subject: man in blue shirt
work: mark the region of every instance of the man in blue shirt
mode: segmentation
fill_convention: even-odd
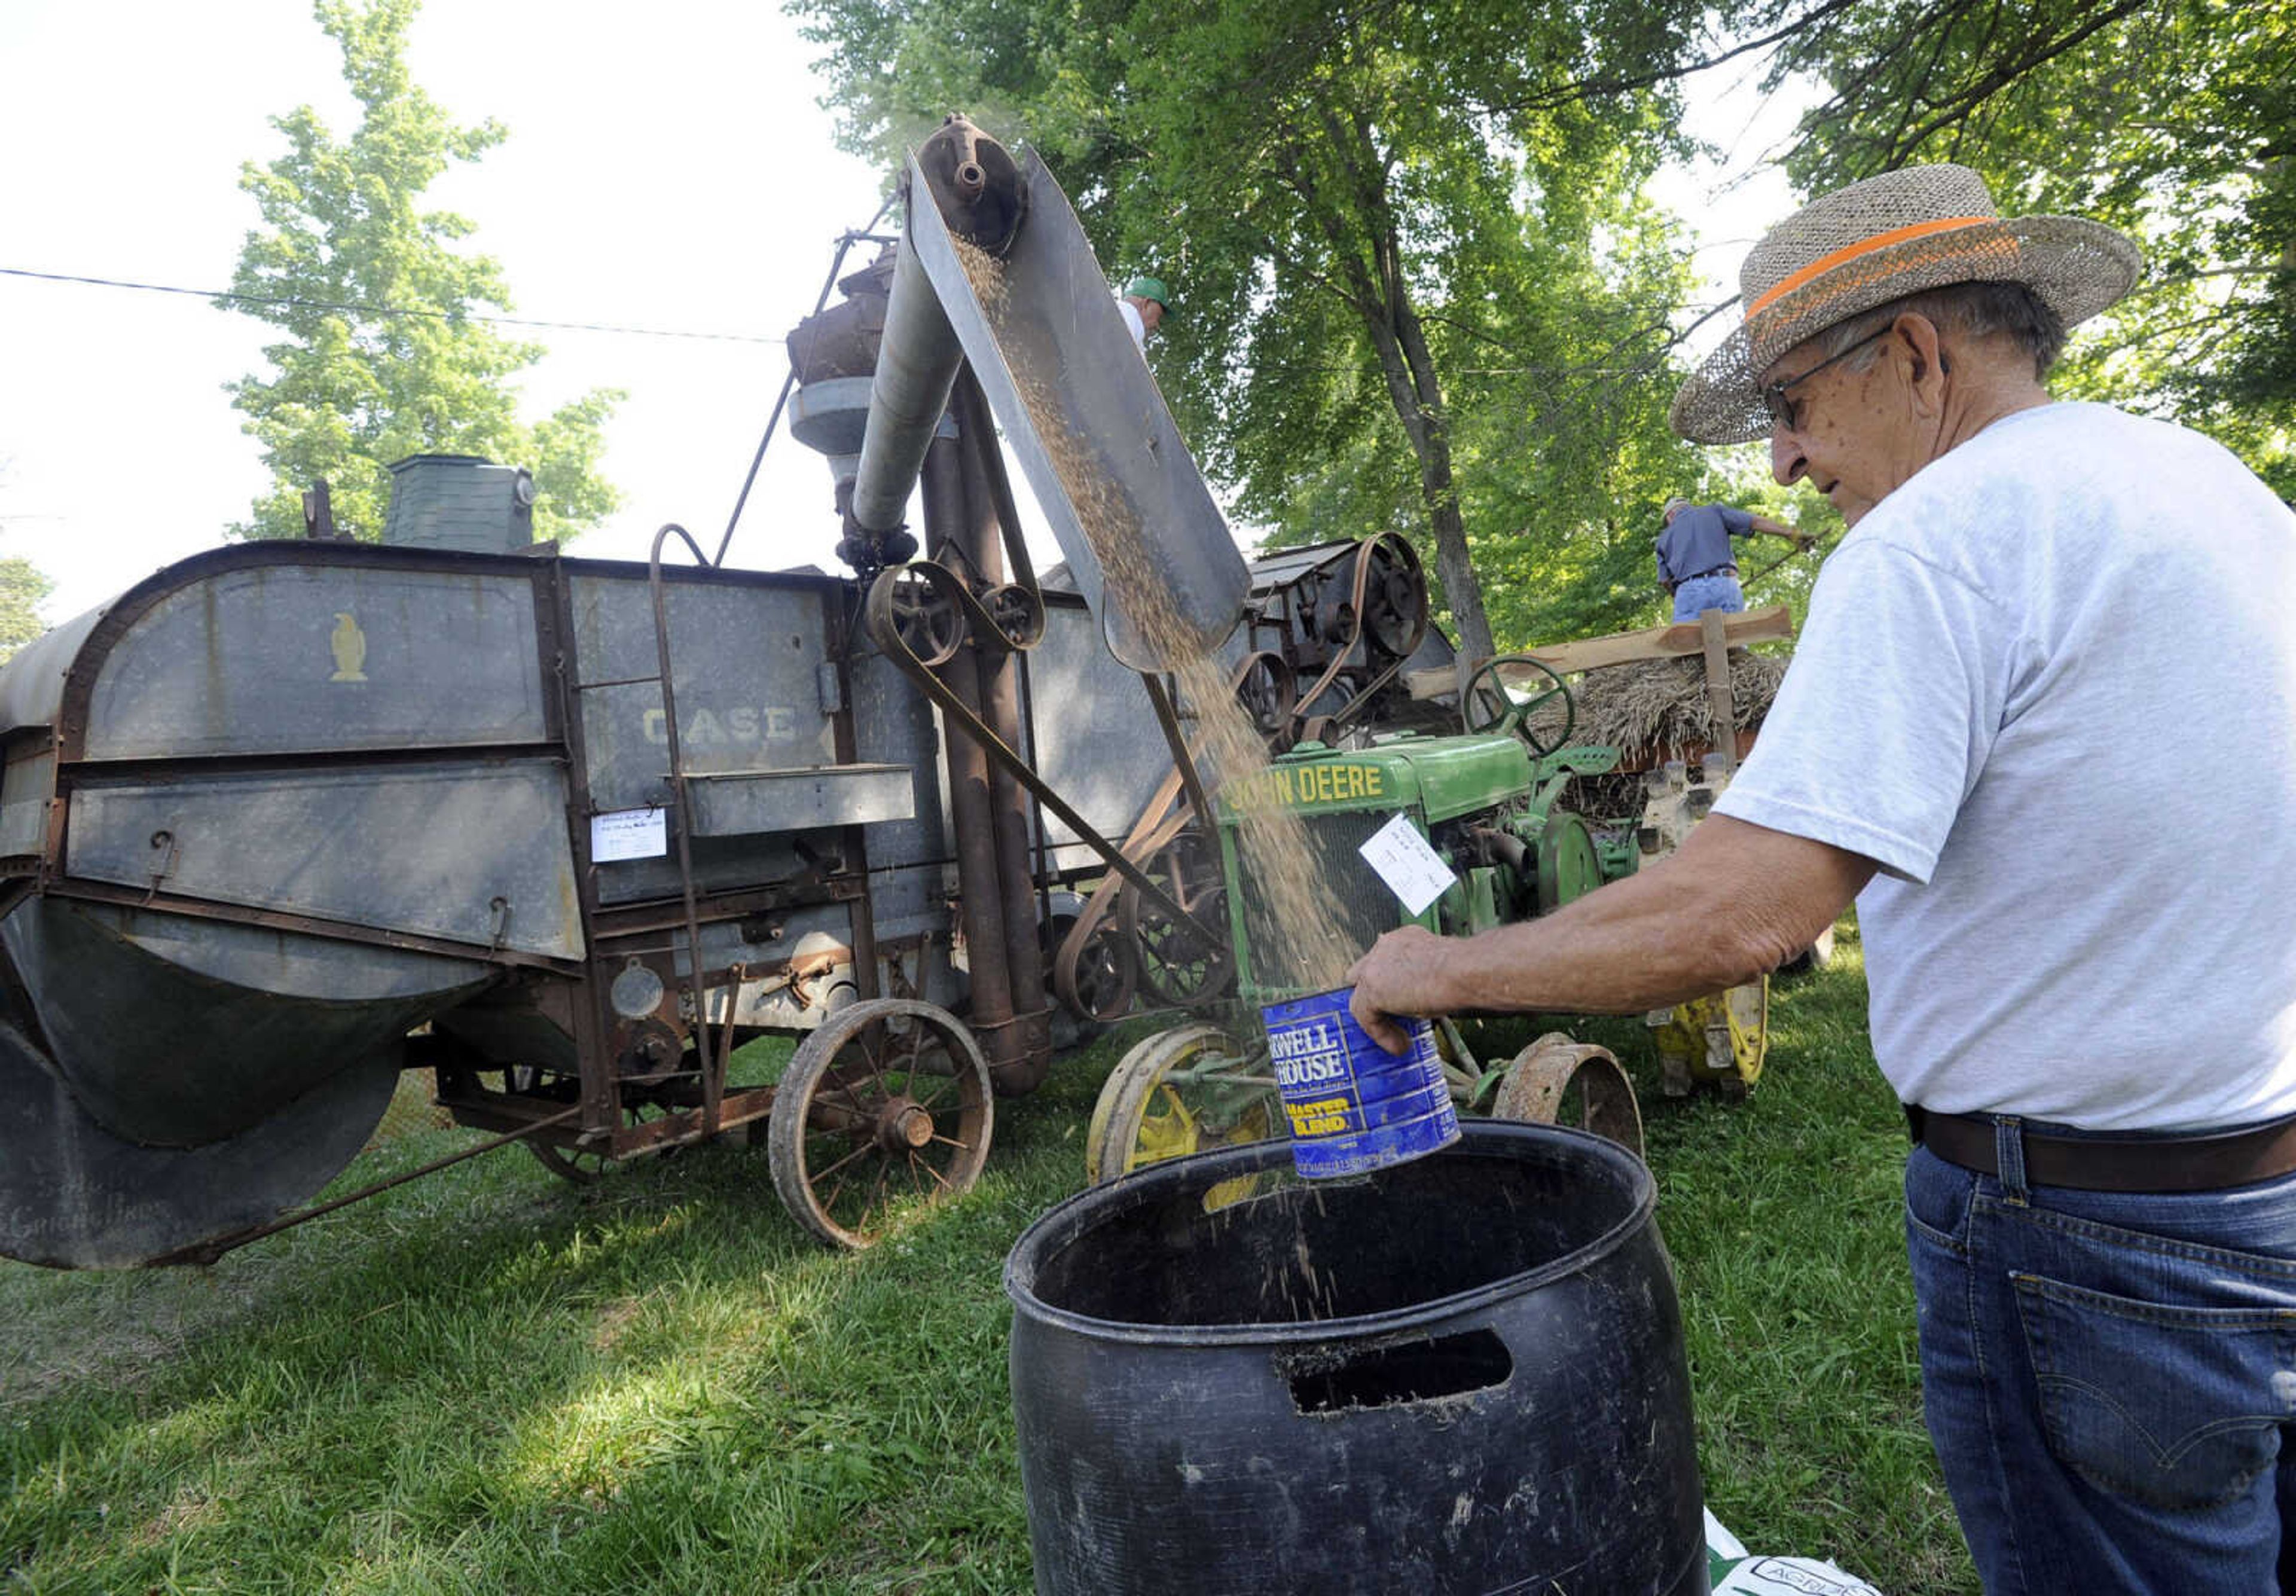
[[[1665,529],[1656,541],[1658,580],[1674,599],[1673,620],[1692,621],[1709,609],[1736,613],[1746,608],[1730,539],[1760,532],[1783,538],[1800,547],[1808,547],[1813,538],[1767,517],[1721,505],[1694,505],[1679,497],[1669,499],[1664,509]]]

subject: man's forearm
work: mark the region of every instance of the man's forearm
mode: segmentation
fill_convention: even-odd
[[[1677,872],[1662,864],[1603,888],[1548,916],[1452,941],[1438,977],[1443,1011],[1634,1013],[1670,1005],[1751,979],[1800,950],[1766,934],[1746,909],[1685,891]]]
[[[1403,1046],[1403,1032],[1377,1016],[1471,1012],[1631,1013],[1667,1006],[1746,981],[1797,954],[1829,926],[1871,876],[1873,862],[1833,847],[1716,816],[1701,825],[1677,855],[1546,916],[1464,938],[1442,938],[1412,926],[1382,937],[1352,971],[1357,1016],[1390,1049]]]

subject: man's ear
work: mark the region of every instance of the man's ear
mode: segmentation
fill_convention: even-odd
[[[1925,317],[1911,312],[1900,316],[1893,325],[1893,344],[1909,362],[1909,380],[1917,412],[1931,413],[1942,406],[1941,381],[1950,369],[1936,325]]]

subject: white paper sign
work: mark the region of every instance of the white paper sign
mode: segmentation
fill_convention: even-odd
[[[595,863],[664,856],[668,851],[665,809],[658,807],[600,813],[592,818],[591,858]]]
[[[1400,900],[1406,913],[1415,917],[1457,881],[1454,873],[1422,835],[1406,814],[1399,813],[1360,846],[1360,853]]]

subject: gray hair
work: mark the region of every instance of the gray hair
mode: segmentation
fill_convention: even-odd
[[[2042,378],[2059,357],[2066,339],[2065,323],[2039,296],[2023,284],[2013,282],[1966,282],[1925,291],[1900,298],[1833,326],[1820,335],[1819,343],[1826,357],[1838,355],[1907,313],[1922,315],[1943,331],[1972,340],[2005,334],[2014,348],[2032,358],[2036,380]],[[1852,371],[1868,370],[1879,353],[1878,347],[1863,351],[1847,364]]]

